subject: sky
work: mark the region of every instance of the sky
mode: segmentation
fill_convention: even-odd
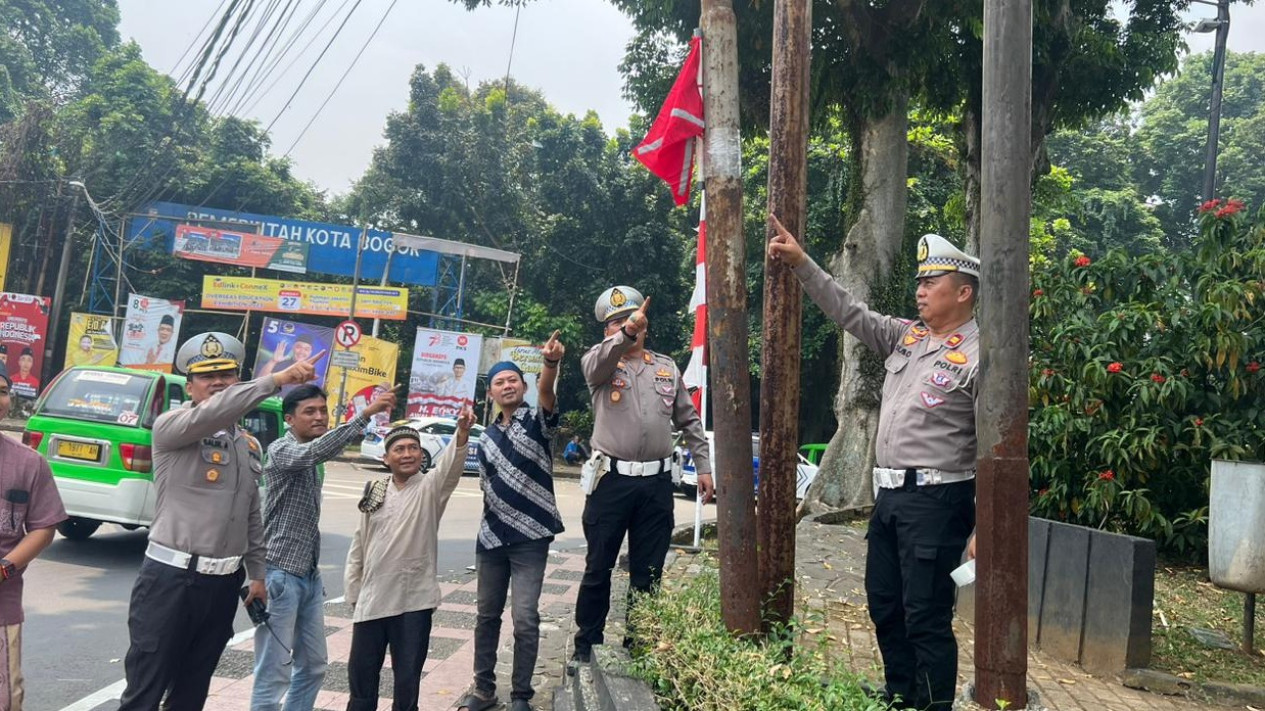
[[[356,2],[300,0],[293,28],[318,5],[322,9],[304,36],[320,37],[317,41],[297,42],[280,67],[298,56],[294,64],[245,116],[272,126],[272,152],[279,156],[291,148],[295,175],[335,194],[345,193],[369,165],[373,147],[383,143],[382,133],[389,113],[406,109],[409,77],[418,63],[430,69],[443,62],[474,86],[485,80],[504,80],[508,66],[515,81],[540,90],[559,111],[581,115],[594,109],[609,133],[626,124],[633,108],[623,97],[618,65],[633,31],[628,19],[603,0],[537,0],[524,6],[519,15],[511,67],[510,40],[515,37],[515,9],[495,5],[470,11],[447,0],[398,0],[372,43],[365,44],[393,0],[362,0],[332,45],[329,40],[344,15]],[[146,60],[157,69],[178,77],[190,62],[178,61],[211,17],[220,13],[223,0],[119,0],[122,38],[136,40]],[[363,46],[366,50],[326,107],[317,111]],[[324,47],[329,48],[287,109],[286,102]],[[220,72],[226,74],[235,56],[231,53],[221,64]],[[315,121],[295,146],[295,141],[313,116]],[[315,30],[328,18],[334,18],[322,34]],[[265,40],[261,37],[246,46],[261,47]]]
[[[373,147],[382,143],[386,116],[407,106],[409,76],[418,63],[430,69],[445,62],[474,86],[482,81],[503,79],[508,69],[516,81],[539,90],[559,111],[580,115],[595,109],[609,133],[626,124],[633,108],[623,97],[618,65],[633,31],[629,20],[604,0],[534,0],[520,10],[515,35],[515,9],[495,5],[470,11],[447,0],[397,0],[373,41],[365,44],[393,0],[300,0],[295,27],[313,8],[322,7],[305,36],[318,39],[291,43],[293,49],[280,66],[295,60],[270,91],[260,91],[258,103],[237,113],[271,126],[274,155],[290,154],[296,175],[334,194],[345,193],[369,165]],[[211,17],[220,14],[225,0],[119,0],[122,37],[137,41],[150,65],[178,77],[190,62],[181,58]],[[1233,5],[1228,45],[1232,51],[1265,51],[1265,2],[1252,7]],[[1214,34],[1191,34],[1186,39],[1193,52],[1211,49]],[[317,112],[362,47],[365,51],[326,107]],[[351,4],[359,4],[337,39],[328,41]],[[1194,4],[1188,19],[1214,16],[1216,8]],[[303,75],[326,46],[328,50],[287,107]],[[220,66],[226,74],[236,55],[229,54]],[[258,49],[266,38],[240,44]],[[332,20],[323,33],[315,30],[327,19]]]

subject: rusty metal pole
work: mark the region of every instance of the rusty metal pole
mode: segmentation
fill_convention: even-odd
[[[801,288],[792,270],[783,262],[771,260],[765,255],[760,433],[760,475],[757,530],[764,629],[789,621],[794,611],[794,585],[798,427],[800,395]],[[793,234],[802,235],[805,229],[810,46],[811,38],[811,0],[776,0],[774,7],[772,79],[769,130],[768,208]]]
[[[751,418],[745,245],[743,223],[736,21],[730,0],[703,0],[702,10],[705,134],[705,183],[708,213],[706,256],[710,358],[715,441],[713,467],[718,488],[718,525],[722,614],[728,630],[741,634],[759,633],[759,601],[753,481],[754,475],[750,441]]]
[[[1031,211],[1031,98],[1032,0],[984,0],[984,26],[981,219],[981,372],[977,411],[978,458],[977,500],[976,701],[986,708],[1026,706],[1029,461],[1027,439],[1028,413],[1029,298],[1029,223]]]

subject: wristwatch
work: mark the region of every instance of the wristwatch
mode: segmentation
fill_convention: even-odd
[[[16,565],[6,559],[0,559],[0,579],[6,580],[13,577],[17,574],[17,569]]]

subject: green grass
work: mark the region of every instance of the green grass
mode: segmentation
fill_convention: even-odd
[[[660,595],[640,599],[631,613],[638,643],[633,653],[633,672],[651,685],[664,711],[883,711],[886,706],[865,696],[857,679],[831,650],[827,633],[807,627],[798,619],[763,643],[734,637],[726,629],[721,619],[719,578],[714,559],[704,553],[694,561],[702,567],[700,574],[666,579]]]
[[[1153,656],[1151,668],[1195,681],[1215,681],[1265,686],[1265,656],[1261,652],[1265,647],[1265,624],[1258,609],[1254,653],[1249,655],[1241,650],[1244,594],[1218,588],[1210,582],[1205,568],[1161,562],[1157,567],[1153,628]],[[1232,650],[1213,649],[1203,646],[1187,630],[1191,627],[1217,630],[1227,634],[1236,647]]]

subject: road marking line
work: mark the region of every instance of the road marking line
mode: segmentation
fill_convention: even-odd
[[[89,711],[106,702],[120,699],[126,688],[126,678],[109,685],[61,709],[60,711]],[[227,643],[226,650],[245,641],[254,635],[254,627],[238,633]],[[341,604],[346,601],[344,595],[336,598],[325,601],[325,605]]]

